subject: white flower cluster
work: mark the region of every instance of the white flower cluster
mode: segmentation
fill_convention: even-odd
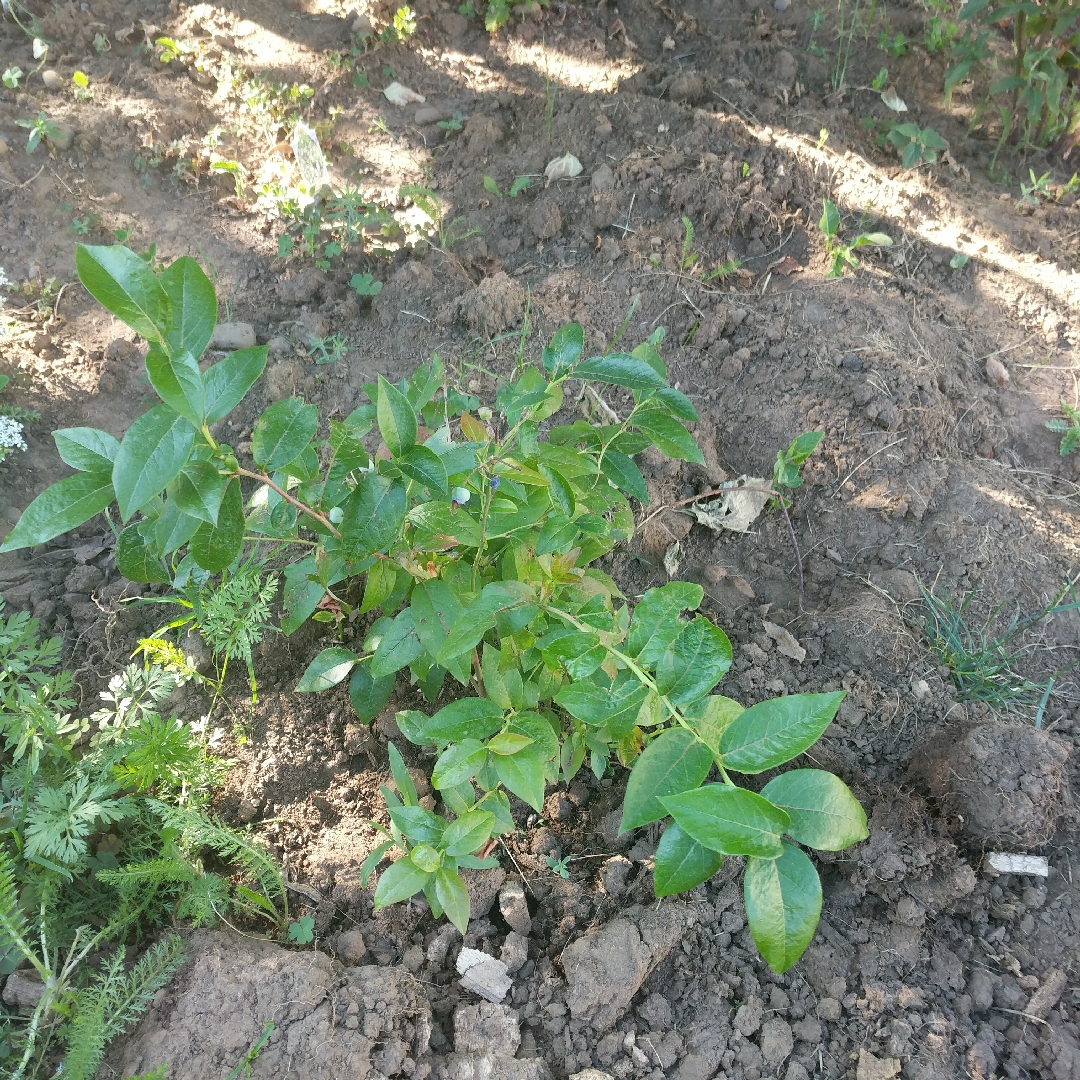
[[[4,461],[12,450],[27,450],[27,445],[22,434],[24,425],[10,416],[0,415],[0,461]]]

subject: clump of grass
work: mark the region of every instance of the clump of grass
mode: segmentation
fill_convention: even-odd
[[[948,668],[961,700],[985,702],[992,707],[1007,710],[1012,707],[1038,704],[1035,726],[1041,726],[1042,714],[1056,679],[1066,670],[1080,662],[1080,658],[1054,672],[1048,680],[1036,684],[1017,670],[1023,650],[1019,641],[1023,634],[1052,616],[1080,609],[1072,581],[1067,581],[1050,604],[1022,618],[1018,601],[1012,616],[1002,627],[1003,613],[1010,604],[1007,600],[996,606],[978,627],[968,621],[967,612],[976,592],[969,593],[958,605],[948,598],[936,596],[918,584],[926,607],[923,629],[931,647],[941,664]]]

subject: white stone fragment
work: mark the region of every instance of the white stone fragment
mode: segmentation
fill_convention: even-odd
[[[394,81],[384,88],[383,92],[385,97],[393,104],[399,106],[405,106],[412,103],[421,104],[426,103],[426,97],[398,82]]]
[[[463,989],[470,991],[496,1004],[501,1003],[512,984],[506,964],[499,960],[479,950],[462,948],[456,962],[457,970],[462,976],[460,984]]]
[[[1044,877],[1048,877],[1049,871],[1048,861],[1046,857],[996,852],[990,852],[986,857],[985,863],[986,867],[997,874],[1018,874]]]

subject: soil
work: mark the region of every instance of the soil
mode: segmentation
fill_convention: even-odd
[[[490,36],[446,2],[419,0],[416,35],[358,58],[371,87],[359,90],[327,57],[348,50],[356,15],[385,26],[390,6],[329,0],[195,4],[95,0],[41,11],[60,88],[85,71],[93,99],[47,88],[40,72],[0,95],[0,265],[13,283],[0,355],[9,400],[42,413],[27,429],[28,450],[0,465],[0,526],[9,527],[36,492],[65,474],[48,432],[90,424],[118,434],[149,404],[139,343],[76,283],[74,241],[108,243],[118,228],[165,259],[192,254],[213,274],[225,320],[249,323],[273,360],[227,432],[241,451],[260,410],[294,392],[319,405],[323,421],[349,413],[377,371],[398,379],[437,350],[467,390],[481,396],[568,319],[582,323],[590,349],[610,345],[625,320],[633,343],[663,325],[670,376],[696,402],[705,468],[641,456],[652,497],[635,538],[602,562],[630,597],[667,580],[663,557],[678,540],[677,575],[705,586],[707,610],[732,637],[736,661],[719,690],[748,704],[779,693],[847,689],[839,716],[807,758],[842,775],[867,808],[872,832],[865,844],[819,861],[826,896],[820,929],[801,962],[778,977],[756,955],[745,924],[736,858],[679,904],[652,899],[653,828],[617,835],[624,773],[550,789],[542,817],[514,802],[517,831],[498,853],[503,867],[471,880],[474,918],[464,939],[416,902],[375,913],[359,867],[374,845],[396,708],[429,706],[404,687],[370,730],[355,723],[345,692],[298,698],[290,689],[328,632],[324,623],[265,638],[256,657],[257,705],[238,676],[213,721],[234,767],[217,808],[232,823],[249,823],[283,860],[299,911],[315,916],[319,952],[292,951],[222,933],[194,935],[192,961],[110,1062],[116,1076],[171,1060],[173,1077],[225,1075],[274,1020],[254,1075],[481,1076],[760,1078],[1080,1077],[1080,887],[1070,865],[1078,831],[1070,751],[1080,736],[1080,690],[1071,671],[1057,677],[1035,733],[1033,707],[1004,715],[961,700],[923,635],[921,585],[957,602],[973,590],[972,625],[1001,605],[1036,611],[1077,573],[1080,453],[1064,459],[1043,423],[1078,394],[1080,212],[1070,194],[1032,210],[987,173],[1006,166],[1020,178],[1061,164],[995,155],[994,131],[970,127],[980,87],[962,87],[950,111],[939,104],[944,58],[917,47],[896,61],[856,34],[847,85],[866,88],[883,65],[914,119],[950,141],[947,160],[909,172],[867,138],[861,122],[889,115],[874,92],[832,92],[837,29],[831,13],[812,41],[806,9],[743,2],[552,4]],[[404,182],[429,183],[468,236],[448,250],[404,246],[388,257],[352,249],[322,271],[300,255],[277,257],[282,225],[271,209],[237,202],[232,178],[179,167],[220,126],[220,152],[257,175],[278,139],[228,88],[227,67],[312,87],[308,122],[332,120],[330,172],[408,218],[395,193]],[[117,576],[107,524],[101,518],[40,548],[0,557],[0,593],[62,637],[86,707],[161,612],[120,602],[143,591]],[[746,534],[714,533],[673,507],[734,475],[769,476],[777,450],[809,428],[825,432],[791,511],[806,578],[803,587],[784,517],[767,511]],[[1076,658],[1080,621],[1074,613],[1040,623],[1017,643],[1022,674],[1040,682]],[[828,281],[818,221],[823,197],[843,208],[843,235],[885,230],[894,246],[860,250],[861,269]],[[460,986],[455,962],[463,946],[503,957],[514,980],[504,1002],[489,1006]],[[510,199],[485,190],[485,175],[502,189],[571,151],[584,172]],[[997,846],[1047,855],[1050,877],[991,876],[981,857]],[[25,154],[22,120],[43,111],[72,128],[70,145]],[[201,45],[210,69],[160,61],[142,43],[160,35]],[[704,284],[680,262],[685,214],[703,267],[739,258],[736,274]],[[348,345],[336,364],[317,366],[295,343],[340,332]],[[0,60],[33,70],[29,40],[4,21]],[[927,12],[899,3],[877,16],[918,41]],[[392,78],[427,96],[425,105],[392,106],[378,90]],[[374,301],[360,300],[347,286],[357,271],[386,282]],[[195,690],[171,701],[179,716],[195,720],[208,706]],[[422,783],[432,761],[414,749],[409,763]],[[545,858],[571,856],[565,880]]]

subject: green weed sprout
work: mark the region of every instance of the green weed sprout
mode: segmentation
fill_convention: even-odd
[[[481,232],[478,228],[466,227],[464,215],[447,221],[440,200],[434,192],[421,185],[413,184],[403,186],[398,193],[400,198],[409,200],[426,215],[434,226],[438,237],[439,247],[448,250],[462,240]]]
[[[681,247],[679,267],[681,273],[685,274],[691,271],[694,265],[699,259],[699,254],[693,251],[694,235],[694,227],[689,217],[683,215],[681,219],[684,230],[684,239]]]
[[[383,282],[375,280],[371,273],[358,273],[353,275],[350,281],[350,285],[359,296],[373,297],[379,294],[383,287]]]
[[[916,123],[905,123],[892,126],[886,139],[901,152],[901,160],[905,168],[911,169],[922,163],[934,164],[937,160],[938,152],[947,149],[947,144],[931,127],[921,128]]]
[[[1064,418],[1056,418],[1045,422],[1045,427],[1052,432],[1062,435],[1059,446],[1059,453],[1063,458],[1080,447],[1080,410],[1072,407],[1062,399],[1061,408]]]
[[[19,87],[19,81],[25,74],[23,70],[16,65],[11,65],[3,72],[2,79],[3,85],[9,89],[17,90]]]
[[[885,233],[859,233],[851,243],[845,243],[839,239],[840,214],[835,204],[828,200],[823,200],[823,213],[819,223],[819,229],[823,235],[827,257],[831,266],[826,277],[831,278],[841,277],[848,266],[856,270],[860,264],[852,252],[862,246],[891,246],[894,241]]]
[[[33,120],[20,119],[15,122],[20,126],[30,131],[26,149],[27,154],[33,154],[42,141],[55,138],[60,134],[59,125],[48,117],[45,111],[40,111],[37,118]]]
[[[820,431],[811,431],[798,436],[785,450],[778,451],[774,466],[772,488],[779,493],[783,489],[794,490],[802,485],[801,466],[817,448],[824,434]],[[786,500],[782,494],[774,497],[786,506],[790,506],[790,501]]]

